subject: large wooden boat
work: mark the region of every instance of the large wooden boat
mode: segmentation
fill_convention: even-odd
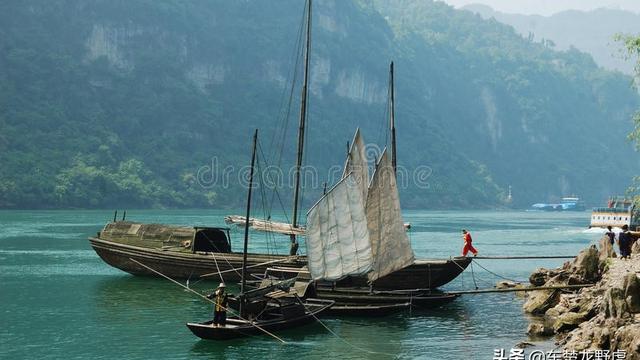
[[[127,221],[115,221],[107,224],[96,236],[89,239],[91,245],[98,255],[109,265],[135,275],[158,276],[130,259],[141,262],[156,270],[173,278],[188,279],[197,279],[204,275],[215,274],[211,279],[219,279],[216,274],[219,270],[227,281],[239,281],[243,254],[232,250],[228,229],[216,227],[185,227],[154,224],[145,224]],[[412,265],[382,277],[373,283],[377,289],[433,289],[448,283],[462,273],[471,262],[471,258],[461,257],[454,257],[449,259],[416,259]],[[308,264],[305,256],[274,255],[249,253],[247,257],[247,268],[253,273],[265,273],[266,269],[275,265],[299,269]],[[362,286],[368,282],[366,277],[349,277],[339,282],[345,286]]]
[[[377,290],[372,287],[363,287],[345,286],[335,282],[327,281],[311,281],[310,274],[306,269],[299,269],[275,267],[268,269],[265,274],[257,277],[261,280],[251,280],[249,286],[257,286],[257,289],[266,289],[288,283],[296,290],[296,294],[301,298],[314,298],[336,302],[325,314],[353,316],[384,316],[389,314],[411,309],[431,309],[439,307],[456,299],[459,295],[451,294],[437,290],[414,289],[406,290]]]

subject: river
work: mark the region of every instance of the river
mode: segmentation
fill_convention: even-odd
[[[134,277],[106,265],[92,250],[87,239],[113,217],[112,211],[75,211],[0,211],[0,359],[239,359],[243,358],[268,359],[388,359],[492,359],[494,349],[510,349],[526,339],[527,319],[521,311],[522,300],[512,294],[465,295],[440,309],[404,313],[376,319],[348,318],[326,318],[322,320],[338,337],[317,324],[280,333],[287,343],[283,345],[265,336],[222,342],[199,341],[185,326],[186,322],[204,320],[211,316],[211,306],[166,280]],[[462,246],[460,229],[470,229],[481,256],[500,255],[574,255],[600,236],[585,231],[589,218],[588,212],[556,213],[514,211],[405,211],[404,220],[411,223],[410,236],[417,258],[446,258],[459,254]],[[503,278],[525,281],[535,267],[556,267],[565,260],[480,260],[445,288],[451,290],[465,290],[490,287]],[[128,212],[128,220],[191,225],[224,225],[222,217],[230,211],[210,210],[141,210]],[[250,244],[254,251],[286,252],[286,238],[270,238],[255,232]],[[233,247],[240,250],[243,233],[237,229],[232,231]],[[217,284],[194,281],[193,288],[205,292]],[[538,348],[549,349],[549,341],[535,343]]]

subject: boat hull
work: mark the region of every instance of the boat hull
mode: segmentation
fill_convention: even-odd
[[[427,309],[437,308],[456,299],[458,295],[444,293],[430,294],[422,292],[396,293],[365,293],[361,291],[354,291],[339,289],[329,291],[317,289],[317,297],[321,299],[334,300],[335,304],[331,309],[327,310],[326,314],[336,315],[359,316],[382,316],[412,308]]]
[[[103,261],[114,267],[134,275],[151,276],[158,275],[134,261],[141,263],[169,277],[184,279],[194,279],[208,274],[212,280],[219,280],[218,270],[226,281],[231,282],[240,281],[240,270],[242,266],[242,253],[190,253],[129,245],[97,238],[90,238],[90,244]],[[461,257],[456,257],[451,259],[441,260],[417,260],[411,265],[379,279],[374,284],[375,289],[433,289],[441,286],[455,279],[471,262],[471,258]],[[277,265],[295,268],[300,268],[306,265],[306,258],[302,256],[294,256],[255,254],[248,254],[247,259],[248,270],[252,273],[264,273],[268,267]],[[363,277],[351,277],[342,281],[338,286],[363,286],[367,285],[367,279]]]
[[[305,302],[305,309],[304,313],[297,316],[261,321],[259,320],[255,322],[260,328],[257,327],[241,319],[234,317],[230,317],[227,321],[227,325],[223,327],[212,327],[213,320],[201,323],[187,323],[186,326],[191,330],[193,334],[202,339],[209,340],[230,340],[250,336],[266,334],[265,332],[273,333],[298,327],[317,321],[317,317],[327,310],[334,304],[332,301],[316,300]]]

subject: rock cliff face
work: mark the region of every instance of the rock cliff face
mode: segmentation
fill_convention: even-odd
[[[560,282],[567,284],[572,278],[574,282],[595,282],[595,286],[582,289],[578,292],[536,291],[529,296],[523,307],[526,312],[539,316],[539,320],[530,325],[529,334],[533,336],[543,336],[555,334],[558,344],[568,351],[578,352],[592,350],[624,351],[627,359],[640,359],[640,280],[637,275],[640,271],[640,254],[636,253],[630,260],[616,259],[607,237],[600,240],[600,252],[593,246],[581,252],[573,262],[568,262],[560,269],[551,270],[539,269],[531,276],[532,283],[537,286],[544,280],[543,286]]]

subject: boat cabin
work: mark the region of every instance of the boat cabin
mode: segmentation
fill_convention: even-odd
[[[195,232],[193,240],[192,251],[195,252],[210,252],[227,253],[231,252],[231,248],[229,232],[229,228],[194,227]]]
[[[106,225],[98,235],[99,239],[105,240],[127,245],[142,247],[166,251],[174,251],[190,253],[202,252],[207,253],[213,252],[224,253],[231,253],[231,246],[229,228],[217,227],[190,227],[170,226],[158,224],[146,224],[127,221],[116,221]]]

